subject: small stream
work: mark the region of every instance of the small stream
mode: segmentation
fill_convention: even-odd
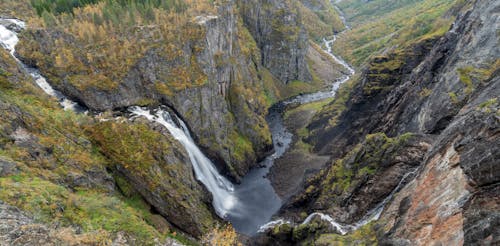
[[[34,80],[37,85],[47,94],[57,99],[62,107],[66,110],[70,110],[81,113],[87,113],[87,109],[75,102],[70,100],[59,91],[55,90],[47,81],[41,74],[39,70],[28,66],[18,59],[15,55],[15,47],[19,41],[18,32],[26,28],[25,22],[15,19],[0,19],[0,45],[9,52],[16,61],[23,68],[29,73]]]
[[[223,176],[219,174],[215,166],[202,152],[195,144],[186,125],[177,115],[173,115],[162,106],[154,110],[137,107],[130,107],[129,110],[134,117],[144,117],[151,121],[156,122],[166,127],[175,139],[183,145],[189,155],[196,177],[212,194],[213,200],[212,204],[217,214],[222,218],[231,222],[237,231],[250,236],[254,235],[261,229],[274,223],[288,223],[283,220],[269,222],[274,214],[278,211],[282,204],[281,200],[275,192],[270,181],[266,177],[275,160],[283,155],[291,144],[293,135],[287,130],[283,123],[282,114],[288,104],[304,104],[322,100],[333,97],[341,84],[349,80],[355,72],[353,68],[342,59],[332,53],[332,46],[336,40],[336,36],[323,40],[326,53],[349,72],[335,81],[332,85],[330,90],[297,96],[279,103],[270,108],[266,119],[271,131],[275,153],[267,157],[258,165],[262,168],[254,168],[248,174],[244,176],[240,184],[233,184]],[[17,35],[19,31],[25,28],[25,23],[15,19],[0,19],[0,43],[33,78],[36,84],[46,93],[56,98],[64,109],[87,113],[86,109],[69,99],[60,92],[51,87],[39,71],[24,64],[15,56],[15,47],[19,40]]]

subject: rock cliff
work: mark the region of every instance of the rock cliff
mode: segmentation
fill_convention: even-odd
[[[188,156],[183,147],[167,133],[156,126],[140,120],[128,123],[126,119],[100,121],[89,116],[63,111],[56,102],[44,94],[6,51],[0,50],[2,57],[0,64],[0,111],[0,185],[0,200],[13,206],[2,206],[1,211],[8,214],[9,221],[3,221],[2,228],[12,228],[0,233],[12,244],[58,244],[73,240],[98,244],[102,243],[105,237],[121,237],[122,244],[128,244],[143,240],[151,242],[172,230],[180,230],[199,237],[212,227],[216,219],[209,207],[210,199],[202,185],[195,180]],[[18,212],[17,208],[32,214],[36,221],[17,213],[11,216],[11,212]]]
[[[243,0],[239,2],[240,11],[245,24],[255,39],[260,50],[263,66],[269,69],[272,74],[280,80],[286,83],[296,80],[307,81],[312,81],[305,57],[307,53],[308,45],[308,35],[304,28],[297,9],[292,1],[262,0]]]
[[[459,16],[443,37],[423,37],[410,43],[405,47],[397,47],[370,60],[346,102],[345,107],[338,107],[338,100],[325,106],[308,127],[310,133],[307,139],[318,153],[331,155],[332,161],[326,170],[307,182],[303,192],[297,195],[282,212],[298,221],[305,218],[303,212],[323,211],[332,216],[338,223],[351,224],[356,223],[385,199],[389,199],[379,219],[345,236],[329,234],[333,229],[325,222],[317,221],[311,224],[292,227],[284,225],[269,234],[271,239],[285,243],[312,242],[322,245],[327,242],[353,242],[378,243],[391,245],[466,244],[494,244],[500,241],[498,228],[499,218],[498,192],[499,136],[499,54],[497,35],[490,30],[498,30],[498,11],[500,1],[476,1],[463,4],[460,12],[450,13]],[[406,185],[392,196],[391,192],[401,180]],[[409,134],[415,136],[409,142],[399,141]],[[407,175],[413,177],[410,182],[401,178]],[[415,175],[409,170],[416,170]]]
[[[145,47],[142,55],[120,64],[120,69],[126,68],[121,76],[103,75],[111,72],[108,70],[100,71],[96,69],[90,72],[85,68],[63,69],[53,62],[65,52],[70,52],[72,57],[82,64],[93,64],[88,55],[93,52],[85,39],[81,39],[74,33],[55,27],[27,31],[19,45],[18,53],[25,62],[38,67],[48,77],[55,87],[71,98],[96,111],[117,110],[134,105],[144,105],[165,104],[172,107],[188,124],[198,142],[227,174],[237,179],[248,171],[271,147],[270,134],[264,119],[267,107],[263,83],[273,83],[273,81],[264,81],[260,73],[265,69],[260,66],[261,58],[253,40],[241,22],[234,3],[230,1],[217,6],[214,12],[192,16],[179,26],[182,40],[170,41],[171,36],[156,25],[136,27],[135,34],[137,39],[149,39],[151,33],[160,32],[164,37]],[[268,52],[262,52],[264,64],[271,62],[282,65],[282,62],[268,56]],[[95,80],[101,80],[97,85],[83,81],[81,76],[87,76]],[[308,69],[290,65],[297,74]],[[84,52],[80,53],[74,50],[79,46],[84,46]],[[302,34],[304,46],[305,53],[307,41],[306,36]],[[299,53],[296,58],[302,62],[304,54]],[[70,46],[61,48],[61,41]],[[285,58],[284,52],[279,52]]]

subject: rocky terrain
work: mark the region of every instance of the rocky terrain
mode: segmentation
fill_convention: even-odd
[[[297,194],[282,210],[284,216],[300,222],[305,214],[320,211],[332,216],[337,223],[353,225],[366,218],[367,213],[389,198],[379,219],[362,227],[352,235],[342,237],[326,234],[333,229],[325,222],[317,222],[294,227],[284,224],[270,234],[271,240],[277,240],[283,243],[313,242],[320,244],[334,241],[375,243],[394,245],[425,245],[437,243],[448,245],[467,244],[495,244],[499,242],[497,197],[499,152],[498,126],[499,122],[498,92],[498,40],[495,34],[487,30],[498,29],[498,2],[478,1],[464,5],[451,29],[442,37],[420,40],[405,47],[400,47],[371,59],[345,103],[345,109],[336,111],[338,100],[326,105],[315,117],[307,128],[310,133],[303,140],[313,145],[313,152],[331,156],[332,162],[315,177],[307,181],[303,191]],[[397,187],[400,181],[408,183],[392,196],[391,192]],[[409,180],[407,174],[415,177]]]
[[[13,34],[20,38],[15,48],[4,43],[0,53],[0,245],[238,245],[462,245],[495,245],[500,243],[500,171],[500,96],[498,34],[500,1],[425,0],[401,2],[348,0],[334,2],[318,0],[154,1],[53,1],[48,0],[26,1],[4,0],[0,5],[0,39],[11,42]],[[239,234],[224,220],[232,220],[214,210],[214,191],[204,183],[192,154],[161,121],[132,116],[130,107],[156,108],[160,106],[174,116],[173,124],[186,123],[185,132],[217,168],[214,184],[222,186],[226,177],[233,182],[226,191],[232,194],[259,194],[254,191],[245,193],[246,182],[267,182],[266,196],[275,197],[277,214],[255,234]],[[33,69],[45,77],[50,85],[89,111],[82,113],[62,109],[58,101],[42,90]],[[292,100],[298,95],[331,90],[334,95],[322,100]],[[252,172],[261,165],[271,172]],[[334,56],[332,50],[323,39],[332,39]],[[10,18],[26,20],[26,27]],[[238,202],[223,200],[229,208]],[[275,119],[266,121],[270,109]],[[348,62],[338,61],[339,54]]]

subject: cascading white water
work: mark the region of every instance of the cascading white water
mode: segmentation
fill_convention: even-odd
[[[166,127],[173,137],[182,144],[188,154],[194,170],[197,179],[204,184],[207,189],[213,194],[213,206],[215,210],[220,217],[225,218],[227,214],[238,202],[237,198],[233,194],[234,188],[231,182],[221,175],[218,172],[214,165],[202,152],[196,145],[190,134],[188,129],[184,122],[175,116],[177,121],[179,122],[179,126],[176,125],[168,111],[160,108],[156,109],[153,115],[147,108],[135,107],[131,107],[129,110],[133,115],[137,117],[141,116],[147,118],[149,121],[156,122]]]
[[[359,221],[351,225],[343,225],[337,222],[329,215],[319,212],[315,212],[309,215],[301,224],[307,224],[314,218],[318,216],[322,220],[329,222],[331,226],[337,230],[340,234],[344,235],[361,227],[369,223],[374,220],[378,220],[386,204],[391,200],[395,193],[399,191],[405,183],[410,175],[414,175],[417,170],[413,170],[413,171],[406,173],[392,192],[385,199],[372,209],[366,213],[366,215]],[[323,39],[323,43],[326,48],[324,51],[328,54],[339,64],[348,70],[349,74],[340,78],[334,83],[333,83],[331,91],[321,92],[298,96],[283,102],[285,105],[298,103],[303,104],[318,101],[335,96],[335,94],[341,84],[346,82],[355,74],[355,70],[346,62],[340,57],[333,54],[333,45],[338,37],[335,34],[330,40]],[[294,224],[290,221],[281,218],[269,222],[259,227],[258,232],[264,232],[267,230],[283,224]],[[338,7],[334,5],[334,8],[340,13],[342,22],[345,24],[346,30],[350,29],[342,12]],[[340,0],[336,0],[336,4],[340,2]]]
[[[344,67],[348,72],[348,74],[343,76],[335,81],[332,85],[331,89],[328,91],[319,91],[319,92],[302,95],[297,96],[289,100],[283,102],[285,105],[298,103],[301,104],[313,102],[322,100],[334,97],[337,91],[343,83],[347,82],[355,73],[355,70],[346,62],[341,58],[333,54],[333,45],[336,40],[337,36],[333,35],[332,39],[323,39],[323,43],[325,48],[324,51],[336,62]]]
[[[342,236],[352,231],[356,230],[372,221],[379,219],[382,212],[388,202],[390,202],[393,197],[398,191],[402,189],[407,182],[409,177],[416,174],[419,168],[417,168],[403,175],[403,176],[397,185],[385,199],[372,209],[366,213],[366,214],[362,219],[355,223],[351,225],[344,225],[337,222],[330,216],[326,214],[319,212],[315,212],[309,215],[301,224],[306,224],[310,222],[313,218],[318,216],[321,220],[329,222],[331,226],[337,230]],[[276,219],[278,220],[271,221],[264,225],[259,228],[259,232],[263,232],[276,226],[284,224],[293,224],[292,222],[282,219]]]
[[[6,25],[15,25],[20,31],[26,27],[24,22],[14,19],[0,19],[0,45],[9,52],[12,56],[33,78],[38,86],[47,94],[54,97],[59,101],[61,106],[66,110],[70,110],[78,112],[85,112],[87,111],[75,102],[70,100],[66,97],[60,92],[52,88],[50,85],[37,69],[31,68],[22,63],[15,55],[15,48],[19,41],[18,34],[14,31],[8,29]]]
[[[17,34],[15,32],[11,31],[4,26],[0,24],[0,42],[3,48],[9,51],[11,55],[14,55],[15,51],[15,47],[19,41]],[[10,20],[4,20],[7,22]]]

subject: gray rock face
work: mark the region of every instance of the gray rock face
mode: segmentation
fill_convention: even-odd
[[[269,69],[274,76],[285,83],[295,80],[310,81],[312,78],[307,67],[307,63],[305,57],[307,53],[308,43],[308,36],[295,9],[291,2],[280,0],[241,0],[239,3],[241,13],[245,24],[248,28],[257,42],[261,52],[263,66]]]
[[[494,64],[500,55],[497,38],[491,35],[491,30],[499,29],[494,12],[497,2],[489,5],[481,4],[476,4],[473,11],[467,11],[458,18],[449,32],[439,40],[426,40],[412,47],[412,51],[400,57],[394,57],[390,55],[386,58],[373,60],[363,74],[361,81],[356,86],[347,103],[348,109],[344,111],[334,127],[322,129],[330,117],[328,112],[318,115],[313,123],[308,128],[314,132],[309,140],[315,144],[315,149],[323,153],[328,153],[338,157],[342,155],[345,150],[345,146],[351,146],[359,141],[366,133],[385,132],[389,137],[409,132],[438,134],[450,123],[455,115],[477,94],[484,90],[487,84],[497,83],[498,79],[492,74],[487,78],[476,75],[481,69],[494,71],[498,65]],[[379,70],[388,60],[392,61],[396,60],[402,64],[395,70]],[[377,90],[372,86],[383,86],[389,89]],[[377,74],[383,74],[382,79],[378,78]]]
[[[310,180],[306,184],[306,192],[295,197],[287,207],[287,211],[293,211],[297,208],[306,209],[308,214],[319,211],[329,214],[339,222],[346,224],[353,224],[363,218],[369,211],[373,209],[389,196],[398,185],[405,175],[416,169],[421,163],[432,142],[432,137],[421,135],[410,136],[391,139],[381,134],[370,136],[342,159],[333,161],[326,170]],[[402,182],[409,182],[406,178]]]
[[[327,123],[333,113],[322,111],[309,127],[313,134],[309,140],[320,153],[329,153],[334,159],[341,157],[368,134],[381,132],[393,137],[409,132],[430,135],[435,140],[413,165],[419,167],[414,179],[395,195],[387,205],[376,227],[379,242],[384,245],[421,245],[498,244],[500,240],[499,223],[499,193],[500,175],[498,171],[500,156],[500,116],[500,85],[498,59],[500,53],[497,34],[493,30],[498,30],[498,12],[500,1],[475,1],[469,9],[460,14],[449,32],[438,40],[427,40],[411,47],[411,51],[402,56],[390,55],[372,60],[347,102],[347,109],[338,117],[336,126],[328,127]],[[349,205],[352,211],[364,206],[373,193],[377,193],[377,187],[387,186],[387,180],[372,180],[350,192],[344,203]],[[323,186],[322,194],[333,193],[330,200],[323,198],[326,208],[333,200],[343,198],[333,187]],[[350,217],[331,209],[330,214],[336,215],[339,220],[351,222]],[[343,165],[348,168],[341,171],[350,173],[357,170],[356,165]],[[383,167],[392,157],[379,159],[378,164]],[[373,149],[365,151],[367,157],[378,151]],[[357,200],[356,195],[363,191],[372,191],[364,194]],[[392,67],[386,65],[389,60],[399,65]],[[381,177],[394,177],[387,172]]]
[[[500,233],[498,229],[500,222],[499,184],[500,180],[497,173],[500,147],[500,139],[498,135],[500,127],[500,120],[497,115],[482,111],[472,107],[456,117],[452,122],[440,135],[428,153],[416,178],[394,197],[393,201],[385,210],[381,218],[381,239],[390,241],[405,240],[419,244],[439,243],[444,244],[456,244],[462,242],[467,245],[472,244],[497,244],[500,240]],[[500,109],[497,103],[495,110]]]
[[[499,1],[493,1],[489,4],[485,4],[478,0],[471,11],[464,12],[457,19],[448,33],[438,43],[424,61],[416,67],[408,81],[403,86],[410,88],[408,83],[413,83],[415,91],[405,93],[410,94],[405,101],[406,106],[403,111],[395,120],[397,127],[393,132],[398,133],[409,131],[416,131],[430,133],[440,133],[463,106],[480,93],[492,90],[485,87],[489,84],[498,83],[498,76],[486,77],[477,74],[481,69],[494,70],[498,68],[497,60],[500,55],[500,49],[498,45],[498,38],[491,32],[500,28],[498,22],[498,13]],[[424,88],[430,89],[430,95],[419,100],[416,94]],[[481,101],[487,99],[483,97]]]
[[[153,47],[134,63],[124,77],[120,79],[116,88],[108,90],[91,86],[84,88],[77,88],[70,79],[70,75],[63,73],[54,74],[50,67],[39,67],[50,78],[56,78],[60,82],[53,85],[70,98],[85,105],[95,111],[118,110],[134,105],[153,104],[164,104],[173,108],[188,125],[198,143],[225,173],[236,179],[245,174],[272,146],[270,136],[264,117],[267,112],[263,101],[255,100],[254,95],[241,93],[246,90],[253,90],[255,95],[263,96],[263,82],[257,73],[261,66],[253,60],[258,59],[241,51],[241,31],[238,27],[238,14],[232,1],[218,7],[217,16],[197,16],[188,28],[200,34],[200,38],[193,38],[175,49],[182,54],[174,58],[166,57],[164,49]],[[27,42],[35,42],[39,53],[53,57],[58,50],[53,50],[55,40],[62,39],[71,44],[74,38],[70,35],[61,31],[47,29],[29,31],[26,35]],[[206,79],[199,84],[189,85],[183,89],[173,89],[168,93],[158,89],[159,85],[170,80],[175,69],[180,67],[193,71],[201,70]],[[34,65],[38,62],[23,50],[23,42],[21,42],[18,50],[24,62]],[[238,139],[247,139],[251,148],[238,149]],[[81,59],[88,63],[85,57],[77,57]]]
[[[2,177],[12,175],[19,173],[19,171],[16,164],[13,162],[6,159],[2,157],[0,157],[0,177]]]
[[[0,201],[0,245],[26,245],[30,244],[35,245],[55,245],[56,241],[48,233],[49,229],[42,225],[33,223],[33,220],[24,214],[17,208],[7,205]]]

